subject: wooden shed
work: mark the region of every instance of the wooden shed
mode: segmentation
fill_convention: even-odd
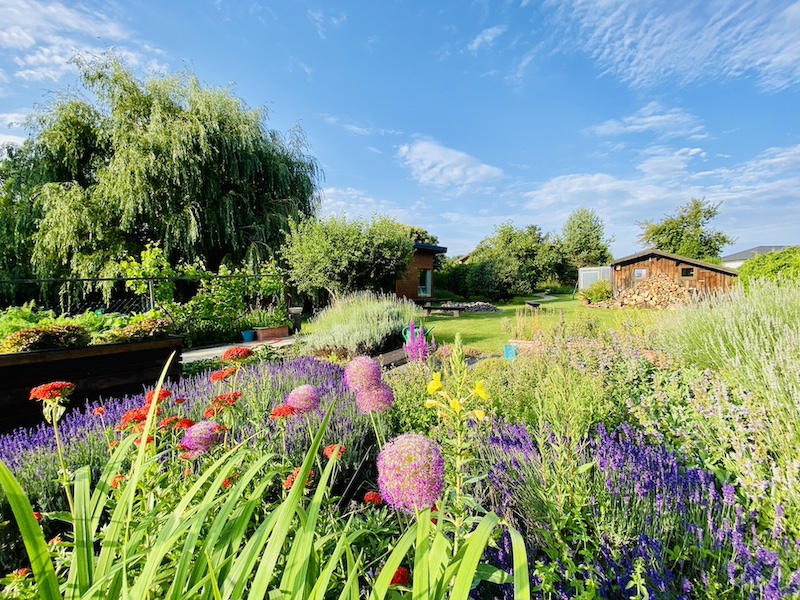
[[[447,248],[423,243],[415,243],[413,256],[409,268],[404,277],[396,283],[396,295],[413,300],[429,299],[433,297],[433,280],[434,258],[437,254],[443,254],[447,252]]]
[[[700,292],[710,292],[729,289],[735,282],[738,275],[736,270],[723,266],[651,249],[615,260],[611,264],[614,292],[627,289],[656,274],[664,274],[689,290]]]

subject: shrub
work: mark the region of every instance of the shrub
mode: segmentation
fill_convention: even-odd
[[[139,341],[150,339],[160,339],[169,335],[172,330],[172,324],[169,320],[162,318],[146,318],[148,319],[139,320],[124,327],[120,327],[108,330],[102,333],[95,338],[94,343],[98,344],[113,343],[121,343]]]
[[[49,349],[64,349],[85,347],[89,344],[91,337],[89,331],[79,325],[68,325],[53,325],[46,327],[36,327],[15,332],[4,339],[0,346],[0,352],[7,353]]]
[[[611,282],[605,279],[599,279],[599,280],[590,285],[583,293],[585,297],[589,299],[593,303],[597,303],[610,298],[613,296],[613,288]]]
[[[336,355],[342,357],[354,357],[360,355],[375,355],[387,350],[400,347],[403,343],[402,332],[410,321],[419,321],[421,310],[410,300],[397,298],[393,295],[376,295],[370,292],[359,292],[341,298],[319,313],[312,321],[311,333],[303,334],[300,340],[303,350],[311,354],[322,356]]]
[[[800,276],[800,246],[795,246],[781,251],[762,254],[749,259],[744,263],[739,271],[739,281],[746,287],[760,279],[779,280],[797,280]]]

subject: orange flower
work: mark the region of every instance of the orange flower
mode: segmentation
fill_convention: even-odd
[[[174,430],[183,430],[187,429],[195,424],[195,423],[192,419],[184,418],[176,422],[174,426]]]
[[[285,480],[283,484],[284,489],[287,490],[291,489],[296,479],[300,472],[301,467],[297,467]],[[306,487],[310,486],[312,480],[314,476],[314,472],[315,471],[311,470],[305,484]]]
[[[30,571],[30,569],[26,567],[24,567],[16,570],[11,573],[11,577],[20,579],[25,577]]]
[[[158,425],[159,428],[165,428],[171,426],[171,425],[179,420],[179,417],[175,416],[170,416],[161,420]]]
[[[215,405],[219,407],[226,406],[233,406],[236,402],[242,395],[242,393],[237,391],[238,392],[233,392],[219,395],[212,400],[212,405]]]
[[[213,406],[205,410],[203,414],[204,419],[209,420],[216,416],[217,412],[218,412],[219,408]]]
[[[31,390],[29,400],[51,400],[65,398],[75,389],[75,385],[72,383],[64,381],[57,381],[35,387]]]
[[[105,407],[101,406],[96,408],[91,412],[95,415],[98,416],[102,416],[105,412]]]
[[[112,449],[120,444],[120,440],[114,440],[109,443],[109,449]]]
[[[235,367],[232,367],[220,370],[219,370],[212,373],[209,380],[213,383],[221,382],[227,379],[233,375],[239,370]]]
[[[122,482],[126,479],[126,476],[122,474],[118,474],[113,478],[110,485],[112,489],[117,489]]]
[[[185,403],[187,399],[182,397],[180,397],[175,399],[175,403],[177,404],[181,404]]]
[[[160,403],[172,396],[171,392],[165,389],[160,389],[159,393],[157,398],[155,398],[155,390],[149,391],[145,398],[145,406],[149,406],[153,401],[155,399],[157,403]]]
[[[379,492],[372,491],[366,493],[364,497],[364,502],[367,504],[372,504],[377,506],[382,503],[382,498]]]
[[[253,355],[255,353],[250,348],[244,347],[233,347],[224,352],[221,358],[222,362],[230,362],[234,361],[243,360]]]
[[[148,436],[145,442],[145,444],[149,444],[153,442],[154,441],[154,437],[152,436]],[[142,442],[142,438],[135,439],[135,443],[140,446]]]
[[[42,514],[39,512],[34,511],[33,515],[36,521],[40,521],[42,517]]]
[[[294,407],[284,404],[283,404],[276,407],[271,411],[270,418],[274,420],[277,419],[290,417],[296,414]]]
[[[333,444],[324,448],[323,453],[330,460],[334,455],[335,452],[338,459],[343,455],[346,450],[345,446],[338,444]]]

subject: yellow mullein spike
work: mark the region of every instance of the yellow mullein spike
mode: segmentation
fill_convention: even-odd
[[[441,382],[441,374],[437,372],[433,374],[433,381],[429,382],[427,388],[428,394],[433,394],[444,387]]]
[[[475,383],[474,393],[479,397],[484,400],[489,399],[489,396],[485,389],[483,380],[480,380]]]

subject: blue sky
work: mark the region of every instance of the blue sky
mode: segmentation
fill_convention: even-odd
[[[0,0],[0,140],[21,140],[25,115],[76,79],[71,56],[99,54],[111,48],[139,73],[189,68],[208,86],[228,86],[251,107],[267,107],[269,128],[284,132],[299,125],[324,172],[322,213],[366,218],[378,212],[431,231],[453,255],[466,253],[504,221],[559,232],[570,212],[581,206],[595,210],[604,221],[616,258],[640,250],[638,220],[659,220],[694,197],[722,204],[714,226],[737,238],[724,254],[759,245],[800,244],[800,0],[690,0],[664,2],[643,0],[479,1],[381,0],[371,2],[151,0],[52,2],[48,0]]]

